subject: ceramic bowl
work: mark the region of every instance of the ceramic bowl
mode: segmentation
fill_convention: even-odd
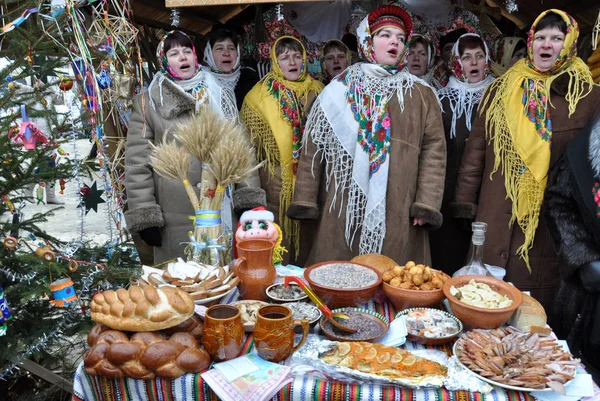
[[[454,277],[446,281],[442,289],[449,302],[452,312],[455,316],[461,320],[465,327],[471,329],[475,328],[492,329],[501,326],[509,320],[515,311],[522,304],[522,294],[515,286],[493,277],[476,275],[466,275]],[[490,288],[500,294],[505,295],[514,302],[509,306],[504,308],[483,308],[470,305],[462,302],[450,293],[450,287],[459,288],[469,283],[470,280],[474,280],[479,283],[484,283],[490,286]]]
[[[311,320],[309,320],[310,324],[311,327],[315,327],[317,323],[318,323],[322,316],[322,314],[316,306],[305,302],[301,303],[306,306],[304,307],[308,307],[312,310],[314,310],[317,317]],[[301,302],[288,302],[281,305],[289,307],[294,313],[294,307]]]
[[[279,303],[296,302],[304,300],[308,297],[306,293],[296,284],[291,283],[288,287],[294,287],[298,291],[300,295],[296,298],[283,298],[273,295],[272,291],[277,288],[283,288],[285,284],[281,283],[277,283],[267,287],[266,292],[267,297],[274,303]]]
[[[304,273],[304,278],[309,284],[313,292],[331,309],[346,307],[362,306],[372,298],[382,281],[382,276],[380,272],[368,266],[358,263],[346,261],[329,261],[315,264],[307,268]],[[310,277],[311,272],[318,269],[331,264],[349,264],[356,265],[369,270],[375,272],[377,276],[376,282],[367,286],[359,288],[337,288],[315,283]]]
[[[244,328],[244,332],[253,332],[255,327],[258,309],[260,309],[260,307],[269,305],[267,302],[255,300],[241,300],[232,303],[229,305],[235,306],[241,313],[249,308],[251,308],[255,311],[253,319],[247,320],[251,317],[249,315],[247,319],[242,313],[242,321]],[[246,307],[242,309],[242,305]]]
[[[441,313],[447,317],[455,321],[458,326],[458,330],[454,333],[447,336],[434,338],[416,335],[415,334],[407,333],[407,339],[414,342],[422,344],[431,345],[439,345],[448,343],[453,341],[457,339],[463,330],[463,325],[461,321],[455,316],[447,312],[441,310],[430,308],[410,308],[398,313],[395,317],[395,319],[402,317],[404,317],[414,310],[426,310]]]
[[[383,290],[389,300],[395,307],[397,311],[402,311],[408,308],[423,307],[439,307],[445,296],[441,288],[436,290],[413,290],[405,289],[393,286],[387,283],[383,282]]]
[[[320,328],[327,338],[336,341],[365,341],[369,342],[381,337],[386,334],[389,329],[390,324],[389,319],[380,314],[367,309],[357,308],[340,308],[332,310],[333,313],[338,312],[346,313],[351,312],[360,313],[366,318],[371,320],[381,327],[381,333],[375,336],[357,339],[353,339],[342,336],[341,337],[338,330],[334,331],[330,329],[331,325],[330,323],[326,323],[327,319],[323,316],[320,320]],[[340,321],[340,323],[344,323]]]

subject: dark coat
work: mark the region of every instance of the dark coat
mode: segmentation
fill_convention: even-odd
[[[241,110],[242,105],[246,95],[256,84],[260,79],[258,74],[255,69],[246,66],[242,66],[240,72],[240,76],[234,91],[236,99],[237,110]]]
[[[447,148],[447,159],[444,192],[441,210],[443,221],[441,228],[430,233],[430,239],[432,259],[432,267],[441,270],[450,275],[465,265],[469,250],[471,235],[470,222],[466,219],[454,218],[450,205],[453,202],[459,170],[467,139],[471,131],[467,128],[465,115],[456,121],[456,136],[451,139],[450,134],[453,117],[449,99],[445,97],[442,101],[444,130]],[[475,107],[471,119],[476,116]]]
[[[531,272],[530,274],[525,263],[515,252],[524,242],[524,235],[520,227],[516,223],[509,227],[511,216],[512,202],[507,199],[504,178],[499,170],[491,177],[495,159],[493,144],[487,142],[485,130],[485,110],[474,120],[474,126],[467,142],[458,177],[455,198],[455,216],[474,219],[488,223],[483,259],[485,263],[505,268],[507,272],[504,280],[512,283],[523,291],[529,291],[550,313],[559,281],[556,252],[544,215],[544,206],[541,212],[533,246],[529,253]],[[554,165],[571,140],[592,118],[600,112],[600,87],[594,87],[591,93],[577,103],[576,111],[569,117],[568,104],[565,98],[568,85],[568,75],[555,80],[551,89],[552,142],[550,166]],[[551,172],[549,180],[554,178]]]
[[[583,360],[587,370],[594,375],[596,381],[600,383],[600,201],[593,199],[598,191],[593,191],[596,185],[600,187],[600,116],[598,116],[571,142],[566,151],[554,168],[553,175],[545,194],[545,209],[549,230],[557,245],[558,252],[560,280],[554,311],[553,328],[559,338],[568,338],[571,351]]]

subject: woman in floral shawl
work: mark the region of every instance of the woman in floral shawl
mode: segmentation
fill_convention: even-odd
[[[483,259],[488,264],[502,267],[507,270],[505,280],[514,283],[520,290],[529,291],[547,309],[551,308],[559,279],[556,254],[546,221],[541,213],[544,193],[549,176],[549,167],[557,160],[570,141],[600,110],[600,88],[593,86],[591,73],[582,60],[576,56],[577,40],[579,32],[576,21],[564,11],[552,9],[544,12],[537,18],[530,30],[527,44],[528,56],[522,59],[489,86],[485,93],[465,150],[457,181],[455,216],[487,222],[488,227]]]
[[[304,231],[299,223],[286,218],[286,211],[293,198],[296,175],[307,112],[324,85],[308,76],[305,47],[295,37],[283,36],[276,41],[271,50],[271,59],[272,71],[263,77],[247,95],[240,113],[253,141],[257,148],[259,161],[266,160],[266,165],[260,172],[261,187],[267,192],[267,209],[275,214],[275,222],[281,226],[284,237],[283,244],[289,251],[284,260],[283,264],[292,263],[303,266],[312,241],[312,230],[308,227]]]
[[[452,75],[449,80],[448,85],[438,91],[443,110],[443,117],[447,148],[447,165],[442,212],[444,220],[441,228],[430,235],[432,251],[433,267],[442,270],[450,275],[463,266],[468,252],[471,233],[467,223],[452,218],[450,204],[453,200],[456,181],[466,142],[469,136],[478,105],[485,89],[494,79],[490,74],[490,59],[488,47],[484,41],[478,34],[466,33],[455,42],[449,64]]]
[[[398,6],[386,5],[370,13],[360,24],[357,31],[363,63],[354,64],[330,83],[317,99],[309,117],[297,179],[294,202],[288,210],[288,216],[298,219],[319,219],[309,263],[331,260],[348,260],[359,254],[382,253],[401,263],[411,260],[430,264],[428,229],[440,227],[442,220],[440,212],[446,160],[443,130],[440,107],[433,89],[403,69],[412,32],[412,19]]]

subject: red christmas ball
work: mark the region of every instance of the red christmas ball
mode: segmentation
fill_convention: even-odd
[[[62,91],[66,91],[70,90],[73,86],[73,80],[70,78],[62,78],[58,85],[59,87]]]

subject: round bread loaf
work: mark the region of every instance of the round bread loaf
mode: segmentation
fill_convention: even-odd
[[[351,262],[359,263],[368,266],[377,270],[382,274],[392,268],[399,265],[395,261],[388,257],[384,255],[378,254],[364,254],[356,257],[351,260]]]

